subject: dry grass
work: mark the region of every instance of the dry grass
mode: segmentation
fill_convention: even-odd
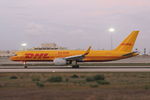
[[[150,73],[0,73],[0,100],[150,100]],[[95,82],[86,82],[86,77],[90,77],[95,75],[104,75],[106,79],[106,80],[111,83],[107,85],[102,85],[98,84],[94,81]],[[49,82],[45,81],[50,77],[54,76],[60,76],[63,78],[63,82]],[[43,83],[44,87],[37,86],[37,82]],[[80,76],[77,78],[72,78],[73,74],[74,75]],[[17,77],[17,79],[11,79],[12,75]],[[98,85],[98,87],[91,87],[91,85]]]

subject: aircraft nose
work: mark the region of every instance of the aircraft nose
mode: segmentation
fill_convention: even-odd
[[[11,56],[9,59],[13,61],[15,61],[17,57],[15,56]]]

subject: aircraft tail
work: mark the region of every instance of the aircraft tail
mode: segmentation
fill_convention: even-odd
[[[135,43],[136,39],[138,35],[139,31],[133,31],[120,45],[114,50],[119,51],[131,52]]]

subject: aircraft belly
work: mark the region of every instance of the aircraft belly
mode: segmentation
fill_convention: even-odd
[[[120,57],[112,56],[101,56],[97,57],[87,57],[84,59],[83,60],[83,61],[88,62],[97,62],[110,61],[114,60],[121,59]]]

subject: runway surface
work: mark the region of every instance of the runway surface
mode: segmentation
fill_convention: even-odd
[[[114,66],[81,66],[81,67],[77,69],[71,68],[71,66],[30,66],[26,69],[22,67],[24,66],[0,66],[0,72],[150,72],[150,66],[145,66],[147,67],[143,66],[116,66],[118,67]]]

